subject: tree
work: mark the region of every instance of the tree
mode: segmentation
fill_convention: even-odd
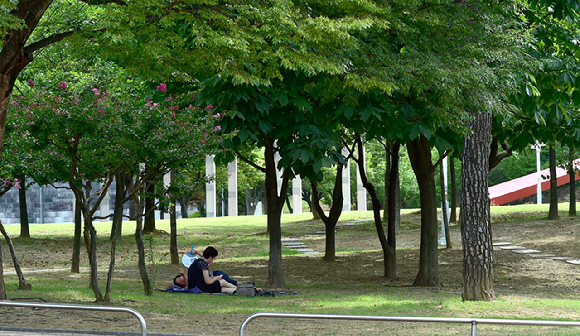
[[[190,104],[190,94],[178,99],[171,97],[165,100],[162,95],[133,86],[133,90],[125,89],[110,92],[103,88],[94,88],[77,94],[68,92],[66,83],[61,82],[54,92],[42,90],[24,97],[19,97],[18,104],[21,108],[15,112],[12,129],[23,139],[28,139],[28,147],[19,148],[22,152],[33,150],[39,153],[34,163],[40,165],[50,181],[60,181],[66,177],[83,215],[91,269],[91,285],[97,301],[110,300],[110,287],[114,264],[116,234],[112,234],[111,257],[106,292],[104,298],[98,286],[96,251],[96,231],[92,223],[95,213],[109,186],[118,174],[125,173],[139,177],[125,200],[135,197],[145,181],[161,179],[172,166],[176,167],[199,159],[206,142],[213,143],[215,130],[211,128],[215,117],[210,110],[195,109]],[[93,180],[101,182],[100,187],[95,193],[91,192]],[[143,248],[139,230],[136,240],[139,248]],[[163,84],[154,92],[167,91],[167,85]],[[140,270],[145,269],[144,258],[140,258]],[[140,169],[141,162],[147,162],[146,169]],[[165,102],[161,106],[156,100]],[[150,293],[151,289],[146,287],[146,292]]]
[[[473,130],[472,134],[466,136],[462,154],[462,187],[460,223],[462,238],[464,261],[463,284],[462,300],[491,300],[495,298],[493,282],[493,249],[491,237],[490,206],[488,190],[489,158],[487,154],[491,137],[491,113],[475,113],[473,120],[469,124]]]

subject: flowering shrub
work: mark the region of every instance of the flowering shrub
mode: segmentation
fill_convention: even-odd
[[[162,175],[168,168],[190,164],[205,157],[220,139],[218,130],[214,125],[219,117],[211,112],[211,108],[200,109],[193,106],[191,93],[178,96],[169,95],[159,102],[152,101],[156,91],[104,89],[104,86],[77,93],[70,91],[65,81],[60,82],[54,91],[34,85],[32,78],[24,95],[13,97],[7,128],[7,149],[13,153],[28,153],[35,158],[28,160],[32,174],[48,181],[67,181],[73,165],[74,183],[80,183],[83,178],[97,181],[116,171],[138,171],[138,163],[144,163],[157,168]],[[157,92],[167,93],[167,84],[162,83],[156,86]]]

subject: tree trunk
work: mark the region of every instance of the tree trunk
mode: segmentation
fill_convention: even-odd
[[[143,233],[145,234],[154,232],[156,228],[155,225],[155,213],[154,209],[155,205],[155,199],[154,197],[155,187],[154,183],[146,182],[146,186],[145,205],[145,215]]]
[[[6,231],[3,224],[0,221],[0,230],[6,241],[9,247],[11,257],[13,261],[14,267],[18,277],[19,281],[19,289],[24,290],[28,290],[32,288],[31,284],[27,284],[23,274],[21,270],[20,265],[17,258],[12,241],[10,237]]]
[[[449,221],[455,223],[457,222],[457,214],[456,210],[457,206],[457,199],[456,184],[455,180],[456,178],[454,160],[453,158],[449,158],[450,170],[450,216]]]
[[[266,136],[265,143],[265,151],[264,151],[266,174],[265,180],[266,186],[267,210],[267,220],[270,240],[269,263],[269,277],[266,286],[270,288],[285,288],[282,266],[281,222],[281,214],[285,195],[288,187],[289,171],[285,170],[283,174],[280,196],[278,194],[276,170],[277,169],[274,157],[275,151],[273,144],[268,136]]]
[[[75,197],[75,203],[74,221],[75,225],[73,243],[73,249],[71,267],[71,273],[80,273],[80,252],[81,246],[82,224],[82,210],[78,202]]]
[[[104,300],[106,302],[110,302],[112,287],[112,280],[116,258],[116,251],[117,239],[119,236],[118,231],[120,231],[120,226],[117,226],[115,231],[112,232],[110,241],[111,243],[110,258],[109,271],[108,269],[106,288]],[[115,208],[118,206],[115,204]]]
[[[334,188],[333,191],[331,208],[329,212],[329,216],[325,215],[321,207],[318,199],[313,204],[325,225],[325,233],[326,239],[325,254],[322,260],[329,262],[334,262],[336,257],[335,228],[342,212],[343,200],[342,177],[343,165],[339,163],[337,169]],[[317,183],[315,180],[312,184],[312,188],[313,194],[318,194]]]
[[[569,188],[570,193],[569,208],[569,216],[572,217],[577,216],[576,209],[576,198],[575,179],[576,173],[574,165],[574,152],[572,148],[570,148],[569,157],[570,162],[569,167],[569,177],[570,181]]]
[[[394,217],[393,218],[392,227],[388,228],[388,232],[394,234],[387,239],[382,222],[380,201],[375,188],[368,180],[366,173],[364,160],[362,159],[364,150],[361,137],[356,133],[355,140],[357,146],[358,156],[355,160],[358,169],[362,184],[367,191],[371,199],[376,230],[383,251],[384,263],[384,276],[391,279],[396,278],[395,237]],[[391,172],[394,172],[393,166],[398,170],[398,161],[397,163],[391,165]],[[396,188],[396,183],[393,183],[391,187]],[[398,154],[398,142],[395,145]],[[395,212],[393,211],[391,215],[394,216]],[[390,246],[389,242],[390,242],[394,245]]]
[[[314,192],[314,187],[311,196],[311,208],[313,216],[313,219],[321,219],[321,217],[315,205],[315,204],[319,203],[319,196],[318,192]]]
[[[116,191],[115,198],[114,213],[111,230],[111,241],[114,234],[116,234],[117,238],[121,238],[122,232],[123,206],[124,205],[123,201],[126,195],[125,180],[125,174],[120,173],[115,176]]]
[[[461,211],[460,222],[462,238],[464,260],[463,265],[463,300],[491,300],[495,299],[493,281],[493,250],[490,217],[490,202],[488,190],[489,162],[489,156],[487,152],[489,149],[491,136],[492,114],[488,113],[484,114],[480,113],[474,116],[474,120],[469,122],[468,126],[473,130],[473,134],[465,137],[462,156],[461,193]]]
[[[180,262],[178,254],[177,241],[177,217],[176,210],[175,199],[173,199],[170,204],[170,248],[171,264],[175,265],[179,265]],[[175,173],[176,175],[175,169],[171,169],[170,174],[171,184],[174,185],[175,183]]]
[[[414,283],[415,286],[440,286],[438,270],[438,232],[436,191],[434,177],[435,168],[432,163],[431,148],[427,139],[422,134],[420,137],[407,143],[407,149],[412,167],[417,179],[420,192],[421,216],[421,229],[420,250],[419,271]]]
[[[558,197],[557,186],[556,163],[556,155],[554,143],[549,143],[549,155],[550,169],[549,167],[550,175],[550,202],[548,219],[553,220],[559,218],[558,211]]]
[[[96,301],[99,302],[103,301],[103,296],[98,284],[97,252],[97,232],[92,223],[92,219],[88,215],[84,214],[85,228],[85,232],[88,232],[90,248],[90,255],[89,259],[90,263],[90,286],[94,293]]]
[[[389,181],[389,189],[385,190],[388,196],[386,206],[388,209],[387,225],[388,237],[389,253],[385,255],[385,276],[390,279],[396,279],[397,275],[396,270],[396,230],[400,225],[400,196],[399,173],[399,154],[400,142],[396,141],[392,146],[391,155],[391,168],[388,175]]]
[[[0,244],[0,289],[0,300],[7,300],[6,290],[4,278],[3,273],[3,260],[2,255],[1,242]]]
[[[20,178],[20,183],[21,187],[19,190],[19,197],[20,219],[20,238],[30,238],[29,225],[29,221],[27,209],[26,192],[26,179],[23,174]]]
[[[446,206],[447,201],[446,197],[444,179],[444,171],[442,163],[440,166],[440,178],[441,200],[441,222],[444,229],[446,241],[446,248],[452,249],[452,244],[450,234],[449,225],[449,221]]]
[[[189,198],[190,198],[189,195],[185,195],[177,198],[180,204],[181,208],[181,218],[188,218],[189,216],[188,212]]]

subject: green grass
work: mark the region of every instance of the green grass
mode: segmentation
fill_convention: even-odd
[[[133,223],[123,222],[123,237],[119,243],[117,262],[118,268],[113,286],[112,305],[128,305],[142,313],[161,314],[193,314],[209,319],[219,316],[237,316],[242,319],[249,314],[262,311],[337,314],[506,318],[541,319],[576,319],[580,308],[580,301],[567,293],[545,293],[524,289],[520,293],[501,296],[491,302],[462,302],[457,284],[435,289],[393,285],[370,275],[367,281],[354,281],[346,279],[332,283],[325,282],[324,278],[314,274],[295,278],[287,272],[287,285],[300,294],[283,297],[244,298],[239,297],[156,293],[151,296],[144,295],[132,256],[134,252]],[[221,247],[220,267],[226,270],[242,260],[262,269],[267,266],[268,238],[265,234],[266,216],[246,217],[192,218],[178,220],[179,243],[181,250],[187,250],[192,241],[199,249],[211,244]],[[42,298],[50,302],[86,304],[94,301],[94,294],[88,287],[87,271],[77,274],[66,272],[26,273],[27,281],[34,285],[31,291],[17,291],[17,278],[13,275],[5,275],[8,294],[11,298]],[[39,259],[50,259],[59,243],[65,245],[72,239],[73,224],[30,225],[32,239],[15,238],[15,244],[22,253],[39,253]],[[150,274],[158,287],[163,287],[171,281],[170,275],[178,268],[169,264],[167,250],[169,238],[166,234],[144,239],[151,265],[157,270]],[[311,213],[296,215],[282,215],[283,236],[298,236],[324,228],[321,223],[311,219]],[[546,218],[548,205],[520,205],[507,207],[492,207],[492,218]],[[346,258],[361,258],[362,263],[369,250],[338,247],[338,251]],[[340,222],[349,222],[372,218],[372,212],[344,212]],[[95,223],[104,252],[107,245],[110,222]],[[368,235],[375,225],[370,222],[358,225],[356,229],[345,233],[354,239],[359,235]],[[288,249],[283,249],[284,259],[300,264],[304,257]],[[403,221],[417,221],[417,209],[403,210]],[[19,225],[8,225],[7,230],[13,237],[18,235]],[[49,261],[51,267],[69,267],[66,261]],[[157,229],[169,231],[169,222],[157,221]],[[100,275],[101,288],[104,292],[104,270]],[[523,332],[506,329],[508,334],[527,334]],[[416,224],[409,223],[409,230],[415,230]],[[101,260],[99,267],[108,267],[107,263]],[[567,211],[566,205],[560,204],[560,210]],[[9,261],[5,256],[4,263],[7,268]],[[562,335],[573,335],[564,330]],[[24,263],[23,268],[33,268]],[[457,330],[469,330],[464,326]],[[130,272],[134,276],[124,276]]]

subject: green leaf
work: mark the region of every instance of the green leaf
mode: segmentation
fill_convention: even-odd
[[[279,98],[280,105],[282,106],[286,106],[288,104],[289,100],[288,96],[285,94],[281,94]]]

